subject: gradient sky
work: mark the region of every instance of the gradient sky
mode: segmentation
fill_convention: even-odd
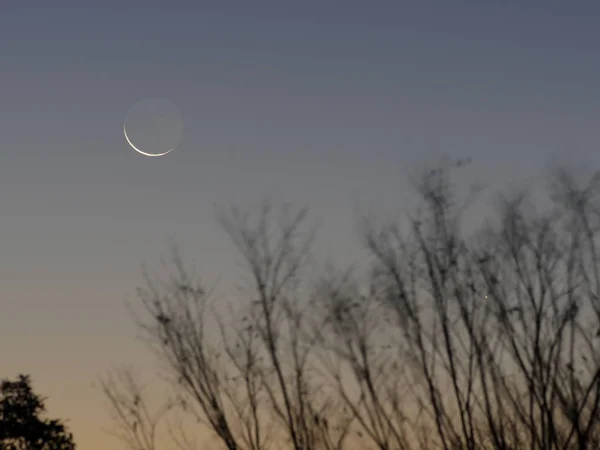
[[[108,423],[103,399],[90,383],[114,363],[146,361],[123,303],[141,283],[141,263],[155,264],[166,252],[169,238],[174,238],[209,282],[221,274],[226,281],[237,260],[234,250],[213,219],[213,203],[251,205],[270,192],[279,192],[284,199],[311,206],[320,222],[323,254],[348,255],[352,247],[353,195],[369,207],[399,204],[405,197],[404,179],[416,168],[445,154],[474,159],[467,176],[498,188],[537,176],[550,156],[593,169],[600,161],[600,6],[595,2],[537,1],[427,2],[306,1],[300,2],[179,2],[63,1],[5,1],[0,8],[0,377],[13,377],[20,372],[31,373],[37,390],[48,396],[49,413],[69,420],[80,449],[99,450],[115,444],[101,429]],[[164,158],[142,157],[126,145],[122,133],[123,117],[136,102],[147,97],[162,97],[177,105],[185,120],[185,137],[179,149]]]

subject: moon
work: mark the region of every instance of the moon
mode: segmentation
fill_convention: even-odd
[[[135,104],[126,115],[123,125],[123,134],[128,145],[139,154],[146,156],[165,156],[177,148],[181,142],[184,127],[182,115],[175,106],[167,100],[158,98],[145,98]]]
[[[134,150],[143,155],[148,156],[162,156],[166,155],[174,150],[175,150],[176,146],[170,149],[165,152],[156,154],[148,153],[141,150],[134,145],[129,138],[127,134],[126,126],[123,127],[124,136],[127,142]]]

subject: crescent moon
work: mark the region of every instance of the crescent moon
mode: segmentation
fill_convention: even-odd
[[[126,127],[124,126],[123,130],[125,139],[132,148],[139,153],[146,156],[162,156],[166,155],[174,150],[175,150],[176,147],[174,147],[165,152],[156,154],[148,153],[141,150],[134,145],[129,138],[126,131]]]

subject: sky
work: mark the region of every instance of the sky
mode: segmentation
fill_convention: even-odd
[[[97,450],[116,445],[102,429],[109,423],[104,400],[91,383],[112,365],[127,362],[146,364],[144,347],[139,343],[124,303],[142,283],[141,264],[155,265],[174,239],[208,282],[231,279],[238,257],[214,218],[214,204],[252,207],[270,192],[299,205],[309,205],[320,226],[320,251],[348,262],[352,256],[355,199],[368,210],[401,207],[408,201],[406,180],[418,168],[445,155],[473,160],[463,178],[499,188],[530,183],[553,157],[587,171],[600,164],[600,27],[600,6],[595,2],[536,1],[420,2],[339,1],[267,2],[129,2],[115,1],[79,2],[62,0],[55,2],[4,1],[0,12],[0,378],[30,372],[36,389],[46,396],[50,415],[68,419],[80,449]],[[123,140],[123,122],[128,111],[140,100],[159,97],[175,104],[186,123],[182,144],[166,157],[152,158],[138,154]]]

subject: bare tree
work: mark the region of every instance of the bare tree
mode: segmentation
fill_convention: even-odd
[[[245,447],[250,450],[261,450],[269,447],[273,439],[273,427],[268,424],[272,422],[269,411],[265,411],[266,394],[263,383],[263,371],[265,370],[259,339],[253,324],[249,320],[247,315],[236,315],[232,307],[229,315],[231,319],[227,327],[222,318],[216,317],[224,347],[224,351],[233,367],[232,374],[228,379],[229,383],[224,387],[224,393],[229,398],[232,409],[240,429],[240,438],[243,442]]]
[[[381,306],[381,294],[373,284],[363,289],[350,271],[337,275],[328,275],[320,282],[319,293],[325,325],[321,327],[321,340],[327,343],[328,352],[323,362],[345,410],[350,413],[348,417],[359,424],[350,430],[364,448],[370,439],[377,449],[409,448],[408,420],[403,410],[406,378],[398,357],[398,349],[390,344],[392,327],[386,322],[385,311]]]
[[[583,184],[563,169],[552,172],[548,206],[540,210],[523,194],[500,198],[498,214],[471,233],[464,230],[471,193],[464,198],[456,190],[451,178],[455,166],[441,166],[423,173],[416,185],[423,206],[406,222],[377,226],[371,221],[362,222],[361,236],[372,257],[365,273],[332,271],[313,281],[305,271],[315,230],[306,226],[307,210],[263,203],[254,216],[234,208],[220,213],[219,220],[243,258],[249,278],[240,298],[232,299],[226,313],[211,307],[209,293],[187,273],[180,258],[174,257],[175,275],[163,284],[148,275],[146,288],[139,292],[145,315],[137,322],[149,344],[167,368],[175,394],[169,404],[210,430],[227,450],[350,450],[356,448],[386,450],[438,449],[451,450],[592,449],[600,446],[600,277],[598,251],[600,175]],[[137,388],[130,382],[124,384],[130,395],[120,396],[114,385],[106,384],[105,393],[112,403],[132,449],[154,448],[155,419],[135,403]],[[181,448],[191,447],[182,429],[173,433]],[[137,406],[137,416],[128,411]]]
[[[302,270],[307,260],[314,233],[313,229],[303,230],[307,209],[294,210],[285,204],[276,212],[269,202],[264,202],[255,218],[234,208],[220,216],[220,221],[243,257],[251,276],[250,293],[251,302],[249,316],[251,322],[249,326],[260,340],[263,366],[261,371],[262,385],[268,397],[269,405],[285,431],[293,450],[309,450],[321,448],[329,443],[328,434],[323,436],[323,428],[315,427],[327,403],[317,403],[318,382],[311,374],[311,354],[314,348],[315,337],[310,335],[305,324],[306,312],[302,297]],[[272,230],[274,221],[279,225]]]
[[[167,403],[155,411],[149,406],[140,378],[136,374],[131,366],[117,369],[101,380],[101,389],[108,401],[116,429],[111,432],[126,444],[130,450],[157,450],[157,432],[161,421],[167,412],[171,409],[172,405]]]
[[[328,429],[326,420],[319,420],[333,407],[330,399],[318,392],[320,388],[317,376],[312,372],[311,357],[315,342],[307,325],[311,313],[301,301],[301,271],[307,259],[314,231],[310,228],[304,235],[302,228],[308,210],[293,211],[284,205],[274,219],[274,209],[265,202],[256,220],[234,208],[220,215],[219,220],[240,251],[249,270],[251,281],[244,297],[235,301],[235,311],[245,311],[244,315],[229,315],[227,322],[210,306],[208,293],[191,278],[178,254],[173,252],[175,274],[166,282],[158,282],[156,277],[146,276],[147,287],[139,290],[143,313],[137,324],[147,342],[167,368],[177,393],[178,407],[187,411],[218,436],[227,450],[281,448],[286,438],[292,448],[299,450],[339,448],[343,433]],[[208,316],[218,326],[215,334],[207,332]],[[112,395],[116,389],[105,389],[105,395]],[[276,228],[272,229],[275,219],[279,221]]]
[[[504,201],[498,225],[485,227],[479,236],[465,237],[459,230],[461,207],[450,188],[447,170],[438,169],[424,175],[420,189],[425,205],[425,213],[411,221],[408,236],[402,236],[397,226],[381,230],[369,229],[365,234],[368,247],[374,256],[378,285],[388,287],[388,308],[396,314],[408,351],[404,361],[415,373],[414,400],[426,411],[437,438],[427,442],[428,448],[461,449],[491,448],[506,449],[529,448],[588,448],[598,429],[598,353],[595,333],[598,329],[597,285],[598,263],[596,251],[597,205],[592,204],[594,184],[580,190],[564,171],[554,177],[554,205],[546,212],[535,212],[523,196]]]

